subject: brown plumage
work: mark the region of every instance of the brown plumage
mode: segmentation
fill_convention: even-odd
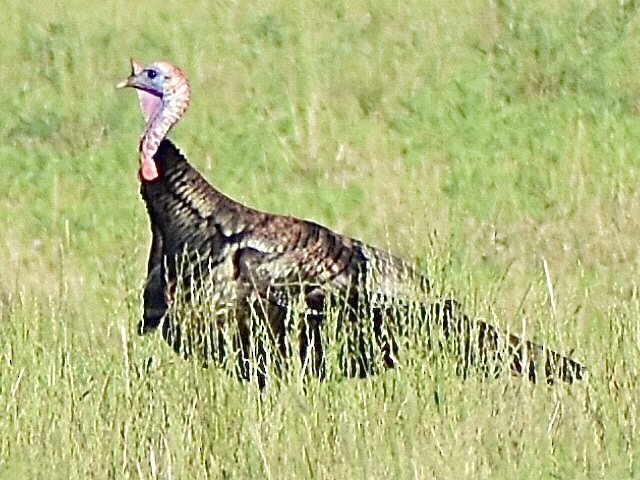
[[[141,190],[151,222],[152,240],[144,298],[144,312],[139,331],[146,332],[160,327],[166,340],[177,350],[187,354],[197,351],[206,358],[224,361],[228,347],[223,334],[230,325],[236,327],[233,339],[239,354],[241,376],[251,376],[251,355],[258,356],[258,381],[264,385],[264,344],[254,338],[260,323],[272,341],[280,359],[290,356],[290,345],[296,343],[303,364],[320,376],[324,371],[323,333],[330,306],[337,312],[337,329],[347,333],[341,363],[345,374],[363,376],[378,370],[376,362],[390,368],[398,364],[398,335],[407,335],[407,317],[418,318],[416,328],[429,334],[429,345],[444,344],[456,354],[462,370],[473,364],[488,373],[497,374],[506,362],[513,372],[535,381],[541,377],[551,384],[556,378],[569,382],[583,377],[583,366],[573,359],[511,334],[503,334],[491,325],[464,315],[453,300],[433,301],[428,280],[408,264],[388,253],[337,233],[312,222],[257,211],[232,200],[212,187],[192,166],[172,142],[164,137],[182,116],[190,100],[189,84],[181,70],[164,61],[145,66],[133,61],[131,77],[117,85],[136,87],[147,124],[140,143]],[[292,324],[292,311],[299,316]]]

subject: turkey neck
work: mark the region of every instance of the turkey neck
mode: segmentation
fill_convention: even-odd
[[[179,69],[175,68],[173,74],[165,82],[164,89],[156,110],[150,115],[141,139],[140,144],[141,160],[153,158],[163,140],[171,129],[183,116],[189,104],[191,93],[189,83],[186,77]],[[148,94],[140,92],[139,95]]]

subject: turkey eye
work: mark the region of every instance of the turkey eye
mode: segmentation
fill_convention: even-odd
[[[153,79],[156,78],[157,74],[158,73],[154,70],[147,70],[147,76],[149,79]]]

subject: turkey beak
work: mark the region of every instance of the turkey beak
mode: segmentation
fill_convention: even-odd
[[[123,80],[116,84],[116,88],[120,89],[121,88],[129,87],[133,87],[132,80],[133,82],[133,78],[132,77],[128,77],[128,78]]]
[[[123,80],[116,85],[116,88],[136,87],[136,78],[144,69],[144,64],[135,60],[132,57],[131,62],[131,73],[129,77]]]

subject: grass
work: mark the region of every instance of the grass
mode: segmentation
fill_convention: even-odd
[[[10,2],[3,8],[0,77],[3,188],[0,197],[0,320],[0,478],[45,478],[634,478],[640,476],[638,423],[640,215],[638,144],[640,100],[640,16],[635,2],[408,2],[286,2],[274,0],[251,5],[233,2],[60,2]],[[179,359],[159,338],[135,336],[149,239],[148,220],[138,195],[136,150],[141,121],[133,94],[114,91],[113,85],[128,73],[128,57],[172,60],[189,72],[194,90],[193,107],[171,136],[219,189],[258,208],[309,218],[398,253],[424,267],[440,290],[454,293],[472,313],[567,351],[572,349],[590,368],[589,380],[572,386],[531,386],[516,379],[459,378],[452,364],[417,349],[406,351],[403,368],[361,381],[333,377],[304,388],[294,379],[264,393],[219,371]]]

